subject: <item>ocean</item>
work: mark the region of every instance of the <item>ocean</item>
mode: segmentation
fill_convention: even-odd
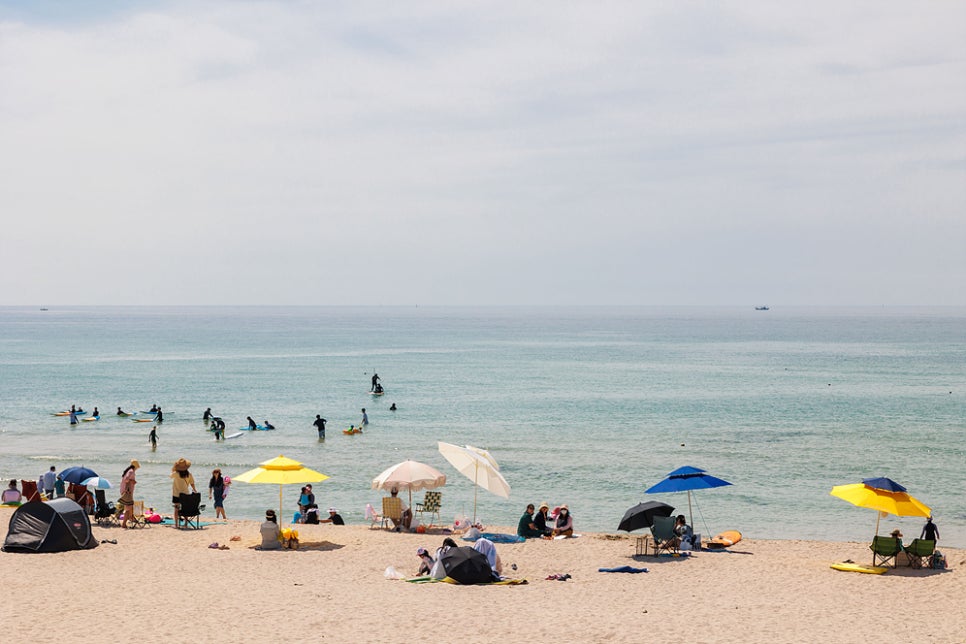
[[[692,493],[695,531],[707,535],[735,528],[750,538],[865,541],[875,532],[876,514],[829,495],[832,486],[887,475],[933,509],[943,545],[966,547],[966,307],[809,308],[697,307],[50,307],[45,312],[35,307],[0,307],[0,479],[35,479],[51,466],[87,465],[115,483],[132,457],[140,460],[137,497],[169,514],[171,464],[185,456],[201,489],[216,466],[232,477],[282,453],[332,477],[314,487],[320,507],[336,506],[349,522],[362,522],[366,502],[379,507],[381,492],[369,488],[372,477],[407,457],[430,464],[446,474],[442,520],[473,513],[474,486],[438,453],[438,440],[488,448],[512,488],[509,501],[481,490],[476,513],[485,524],[514,526],[527,503],[569,504],[578,531],[614,532],[625,510],[642,500],[662,500],[688,515],[688,494],[645,495],[644,491],[677,467],[693,465],[734,485]],[[225,502],[229,518],[257,519],[278,503],[278,487],[237,482]],[[206,406],[225,419],[229,434],[246,425],[247,415],[278,428],[217,443],[200,418]],[[129,412],[148,409],[156,403],[166,411],[156,451],[146,439],[152,425],[113,415],[118,406]],[[102,410],[101,421],[71,427],[67,418],[51,416],[73,404]],[[924,519],[888,516],[881,520],[880,534],[898,526],[908,539],[918,535]],[[359,422],[365,406],[370,422],[363,435],[345,436],[341,430]],[[378,399],[368,394],[372,372],[378,372],[387,394]],[[312,425],[316,413],[329,420],[327,438],[320,442]],[[295,512],[299,485],[285,487],[284,510]]]

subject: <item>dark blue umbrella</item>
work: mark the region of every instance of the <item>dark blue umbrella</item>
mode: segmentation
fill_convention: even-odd
[[[707,474],[705,470],[689,466],[684,466],[669,473],[666,478],[645,491],[646,494],[688,491],[689,513],[693,527],[693,516],[691,508],[691,490],[706,489],[725,486],[732,484],[719,478]]]
[[[871,488],[883,490],[890,492],[907,492],[907,488],[886,477],[879,477],[875,478],[867,478],[862,480],[862,483]]]
[[[81,484],[86,479],[99,476],[98,474],[89,468],[76,466],[67,468],[60,472],[60,476],[64,481],[77,484]]]

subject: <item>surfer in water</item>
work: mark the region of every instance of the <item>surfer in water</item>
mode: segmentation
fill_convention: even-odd
[[[318,436],[321,440],[325,438],[325,428],[327,420],[323,418],[317,414],[316,419],[313,424],[317,428],[318,432]]]
[[[156,426],[153,426],[149,434],[149,442],[151,443],[152,449],[156,449],[158,441],[157,428]]]
[[[213,415],[212,414],[211,408],[210,407],[205,410],[205,411],[203,415],[203,420],[207,422],[208,421],[210,421]]]
[[[163,413],[161,408],[157,406],[156,411],[156,422],[159,423],[163,422]]]
[[[394,403],[392,403],[389,409],[391,411],[396,411],[397,409],[396,404]]]
[[[256,423],[251,416],[247,416],[248,424],[248,429],[251,430],[255,430],[257,429],[257,425]]]
[[[275,426],[270,423],[270,422],[266,420],[264,421],[263,422],[263,427],[267,430],[274,430]]]
[[[117,410],[116,415],[120,416],[124,416],[128,415],[127,413],[123,411],[121,407],[118,407]]]
[[[362,407],[361,412],[362,412],[362,416],[361,425],[364,426],[368,425],[369,423],[366,411],[366,409]]]

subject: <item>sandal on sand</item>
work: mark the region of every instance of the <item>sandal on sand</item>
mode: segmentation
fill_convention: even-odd
[[[227,545],[223,545],[225,544],[221,545],[216,549],[223,550],[227,550],[231,548]]]
[[[242,538],[238,535],[237,535],[230,537],[230,541],[240,541],[241,539]]]
[[[118,540],[114,539],[108,540],[105,539],[100,541],[101,544],[112,544],[116,545]]]
[[[219,547],[218,541],[213,543],[209,544],[208,548],[213,549],[218,549]]]

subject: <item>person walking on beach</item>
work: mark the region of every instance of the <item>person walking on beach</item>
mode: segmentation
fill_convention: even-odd
[[[56,481],[57,476],[55,466],[51,466],[49,470],[43,474],[41,478],[43,482],[43,489],[48,499],[53,499]]]
[[[127,521],[133,518],[134,506],[134,492],[136,484],[135,472],[140,466],[139,460],[132,459],[129,466],[125,469],[122,475],[121,484],[120,504],[122,505],[123,511],[121,526],[123,528],[127,528]]]
[[[150,432],[148,437],[152,447],[152,449],[156,449],[158,441],[157,428],[156,426],[153,426]]]
[[[317,428],[318,432],[318,437],[321,439],[325,439],[325,427],[328,420],[321,418],[321,416],[317,414],[316,419],[313,424]]]
[[[368,425],[369,423],[365,408],[361,408],[362,416],[361,425],[364,426]]]
[[[377,373],[374,372],[374,373],[371,379],[371,387],[370,391],[374,392],[376,389],[377,383],[378,383],[380,379]]]
[[[936,525],[933,521],[933,517],[929,516],[926,523],[923,528],[920,538],[925,540],[938,541],[939,537],[938,527]]]

